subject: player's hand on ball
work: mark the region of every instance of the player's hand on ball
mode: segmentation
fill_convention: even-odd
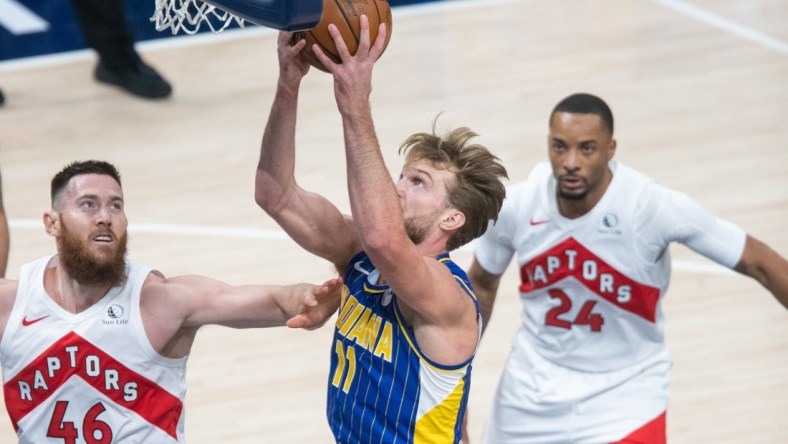
[[[287,83],[293,82],[297,82],[307,74],[310,66],[302,54],[307,43],[303,40],[298,40],[295,44],[291,44],[293,40],[293,34],[288,32],[280,32],[277,41],[277,51],[279,62],[280,74],[280,78]]]

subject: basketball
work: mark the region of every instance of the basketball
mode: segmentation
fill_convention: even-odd
[[[328,30],[328,25],[332,23],[336,25],[350,53],[355,54],[357,49],[361,31],[360,16],[367,15],[370,27],[370,43],[374,44],[380,23],[386,23],[387,32],[384,49],[388,46],[392,32],[392,21],[390,7],[387,0],[323,0],[323,12],[319,23],[311,30],[295,32],[291,40],[292,45],[302,39],[306,39],[306,47],[301,51],[308,62],[313,66],[323,71],[329,72],[312,51],[312,44],[318,44],[321,50],[336,63],[342,63],[335,44]]]

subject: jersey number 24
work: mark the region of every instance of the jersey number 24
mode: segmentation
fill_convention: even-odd
[[[592,300],[586,301],[582,306],[574,319],[563,316],[572,309],[572,301],[566,293],[559,289],[551,289],[547,291],[551,298],[559,300],[559,304],[548,311],[545,318],[545,325],[566,329],[571,329],[573,325],[589,325],[591,332],[600,332],[604,321],[603,317],[597,313],[592,313],[597,302]]]

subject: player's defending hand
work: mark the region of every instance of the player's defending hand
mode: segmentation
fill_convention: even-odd
[[[344,286],[342,278],[338,277],[329,280],[321,285],[310,286],[306,289],[299,307],[298,313],[286,322],[286,325],[291,328],[301,328],[311,330],[321,327],[336,311],[339,306],[342,295],[348,288]]]

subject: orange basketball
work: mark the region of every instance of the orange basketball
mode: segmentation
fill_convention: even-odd
[[[311,48],[314,43],[318,44],[323,52],[337,63],[341,62],[336,46],[328,30],[328,25],[332,23],[337,26],[350,53],[355,55],[360,38],[360,15],[367,15],[370,26],[370,41],[374,44],[380,22],[386,23],[387,33],[384,48],[388,45],[392,32],[392,21],[390,7],[387,0],[323,0],[323,12],[320,22],[311,30],[295,32],[291,41],[292,45],[303,38],[307,43],[302,53],[311,65],[323,71],[328,72],[326,68],[315,55]]]

